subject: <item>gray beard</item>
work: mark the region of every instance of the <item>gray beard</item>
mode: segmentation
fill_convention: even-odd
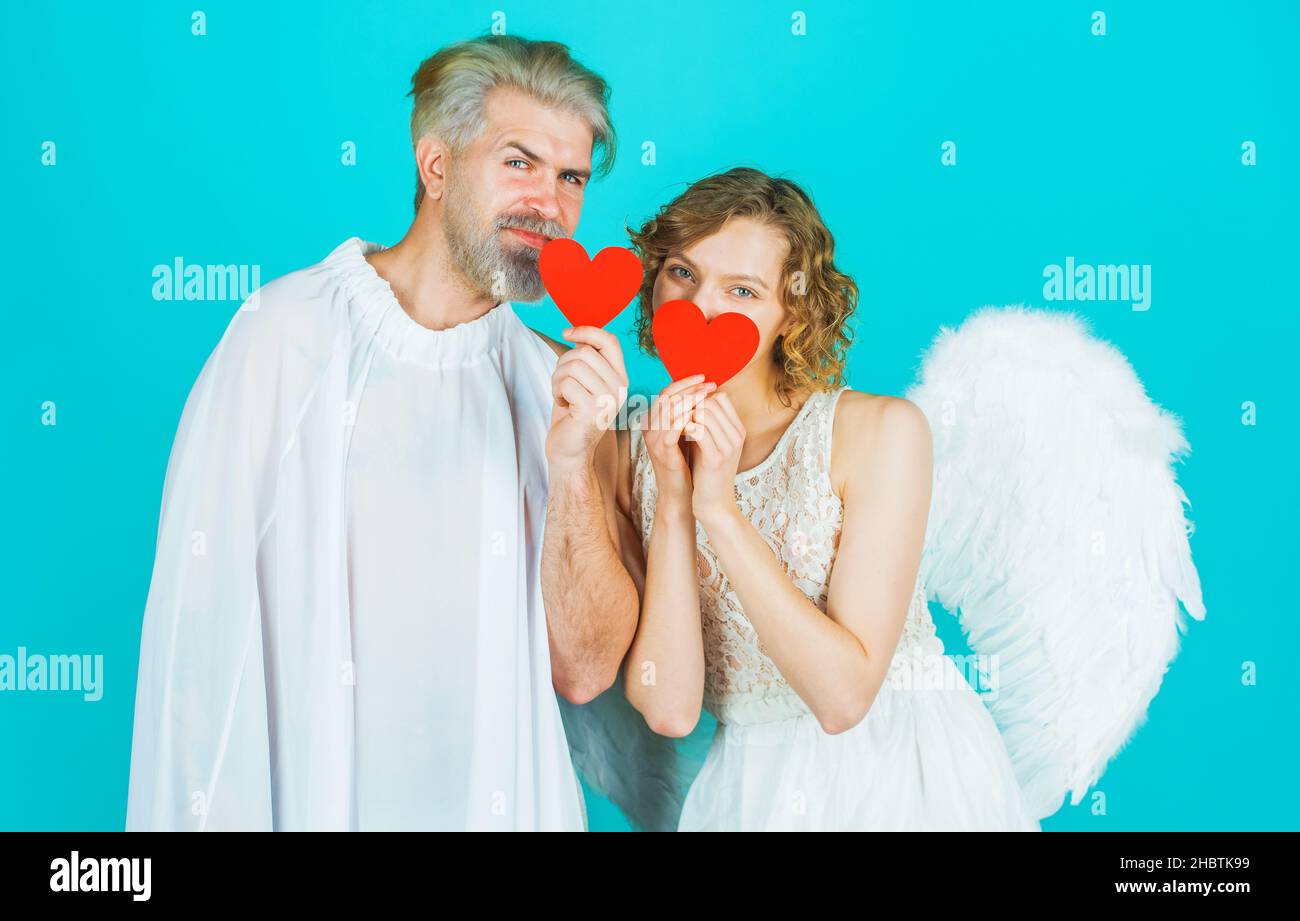
[[[503,235],[506,228],[515,227],[553,237],[566,235],[556,223],[519,215],[503,215],[481,232],[475,226],[475,213],[472,196],[449,180],[446,208],[443,215],[443,229],[452,263],[476,291],[497,301],[537,302],[546,294],[539,271],[539,251],[522,243],[509,242]]]

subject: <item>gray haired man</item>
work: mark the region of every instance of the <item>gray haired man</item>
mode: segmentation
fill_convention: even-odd
[[[616,338],[589,326],[570,331],[571,349],[525,327],[510,302],[542,298],[537,255],[547,240],[575,232],[596,152],[607,171],[615,151],[606,84],[557,44],[495,35],[449,46],[423,63],[413,77],[412,137],[418,178],[415,217],[406,235],[389,249],[352,236],[319,263],[271,281],[242,305],[204,365],[185,405],[166,471],[156,555],[143,624],[127,819],[131,829],[584,829],[587,822],[556,699],[583,704],[613,685],[637,623],[637,590],[619,562],[600,492],[608,488],[611,412],[626,396],[627,376]]]

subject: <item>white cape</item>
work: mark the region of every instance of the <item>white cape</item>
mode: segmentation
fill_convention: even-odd
[[[201,371],[184,408],[165,477],[156,556],[143,622],[126,830],[355,830],[354,697],[346,538],[345,473],[353,413],[366,383],[380,317],[396,303],[391,291],[363,258],[372,245],[352,237],[319,264],[270,282],[240,308]],[[495,559],[479,571],[478,645],[464,654],[477,657],[473,727],[441,727],[473,747],[467,829],[583,829],[585,815],[551,679],[548,640],[538,577],[546,495],[544,445],[556,355],[504,305],[509,338],[490,372],[500,376],[499,395],[473,423],[491,435],[484,448],[516,479],[515,488],[483,489],[482,503],[494,526]]]

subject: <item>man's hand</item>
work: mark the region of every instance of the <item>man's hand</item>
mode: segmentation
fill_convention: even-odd
[[[628,379],[618,338],[604,329],[591,326],[580,326],[565,331],[562,337],[577,344],[559,358],[552,380],[553,404],[551,424],[546,443],[547,460],[553,470],[578,468],[591,464],[595,447],[604,433],[612,427],[628,395]]]
[[[559,357],[552,381],[553,403],[551,426],[545,443],[550,476],[541,566],[541,578],[554,687],[570,703],[585,704],[612,686],[635,632],[639,608],[638,590],[621,558],[615,505],[617,454],[612,428],[629,389],[620,345],[614,335],[594,326],[567,329],[563,337],[576,345]]]

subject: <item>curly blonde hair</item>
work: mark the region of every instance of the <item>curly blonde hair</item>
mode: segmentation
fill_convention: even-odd
[[[626,228],[644,268],[635,327],[640,348],[648,354],[657,357],[652,335],[653,288],[667,256],[715,233],[732,217],[750,217],[783,231],[789,247],[779,287],[782,304],[792,316],[793,324],[775,343],[772,359],[782,370],[777,386],[778,397],[787,407],[794,393],[831,389],[843,385],[846,354],[853,335],[847,323],[856,306],[859,291],[853,279],[834,266],[834,240],[808,195],[793,181],[772,177],[754,168],[740,167],[699,180],[666,205],[638,231]]]

